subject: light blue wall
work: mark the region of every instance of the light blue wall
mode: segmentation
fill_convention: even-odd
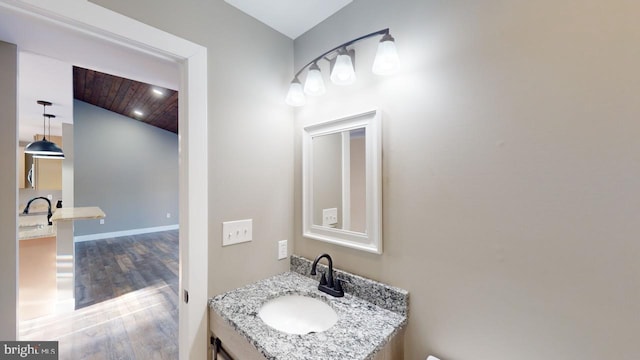
[[[144,123],[74,99],[74,185],[75,207],[98,206],[106,213],[105,224],[100,225],[98,220],[75,221],[74,236],[150,228],[178,224],[178,138],[175,134]],[[171,214],[171,218],[166,217],[167,212]]]

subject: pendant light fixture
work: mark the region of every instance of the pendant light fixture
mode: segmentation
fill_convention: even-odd
[[[50,159],[64,159],[64,152],[56,144],[46,139],[46,118],[49,122],[49,135],[51,138],[50,129],[50,124],[51,118],[55,118],[55,115],[49,114],[46,113],[46,107],[52,105],[52,103],[44,100],[38,100],[37,103],[43,106],[43,139],[29,143],[25,148],[25,153],[33,154],[35,158]]]
[[[330,78],[333,83],[337,85],[349,85],[355,82],[356,78],[355,71],[355,50],[347,48],[359,41],[372,37],[382,35],[372,67],[372,72],[379,75],[388,75],[394,73],[399,67],[399,59],[395,45],[395,39],[391,36],[388,28],[356,38],[338,46],[320,55],[301,68],[295,75],[291,83],[285,102],[292,106],[302,106],[306,104],[305,94],[316,96],[321,95],[325,93],[325,88],[320,69],[317,62],[323,59],[330,63]],[[298,79],[302,72],[308,68],[304,88]]]

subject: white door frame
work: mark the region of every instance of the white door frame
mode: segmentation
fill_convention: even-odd
[[[207,120],[207,49],[201,46],[83,0],[0,0],[0,5],[32,15],[54,21],[71,29],[107,40],[115,44],[174,61],[179,64],[181,78],[179,104],[179,213],[180,235],[179,336],[179,359],[205,359],[207,354],[208,323],[207,319],[208,279],[208,169]],[[185,303],[182,298],[183,290],[189,290],[189,304]]]

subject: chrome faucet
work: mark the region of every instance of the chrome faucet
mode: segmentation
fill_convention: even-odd
[[[47,201],[48,205],[47,219],[48,225],[52,225],[51,219],[52,215],[52,207],[51,202],[48,198],[44,197],[35,197],[29,201],[23,211],[23,214],[29,214],[29,208],[32,202],[39,199],[42,199]]]
[[[325,273],[322,274],[318,287],[318,291],[319,290],[335,297],[343,297],[344,295],[340,279],[335,279],[334,283],[333,270],[333,264],[332,259],[329,255],[325,253],[318,256],[313,262],[311,270],[310,275],[316,275],[316,270],[317,264],[321,258],[326,258],[328,262],[328,277],[325,276]]]

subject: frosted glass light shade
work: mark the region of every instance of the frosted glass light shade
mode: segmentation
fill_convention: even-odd
[[[305,82],[304,88],[304,92],[309,95],[316,96],[323,95],[325,92],[325,87],[323,79],[319,68],[315,63],[309,68]]]
[[[302,85],[299,80],[296,78],[291,82],[290,87],[285,100],[288,105],[293,106],[301,106],[305,105],[306,101]]]
[[[379,75],[388,75],[397,71],[399,67],[399,59],[394,40],[388,33],[381,40],[378,45],[376,56],[373,63],[372,72]]]
[[[349,85],[355,82],[356,78],[354,69],[353,64],[351,58],[345,50],[344,52],[340,52],[335,61],[330,77],[332,82],[337,85]]]

